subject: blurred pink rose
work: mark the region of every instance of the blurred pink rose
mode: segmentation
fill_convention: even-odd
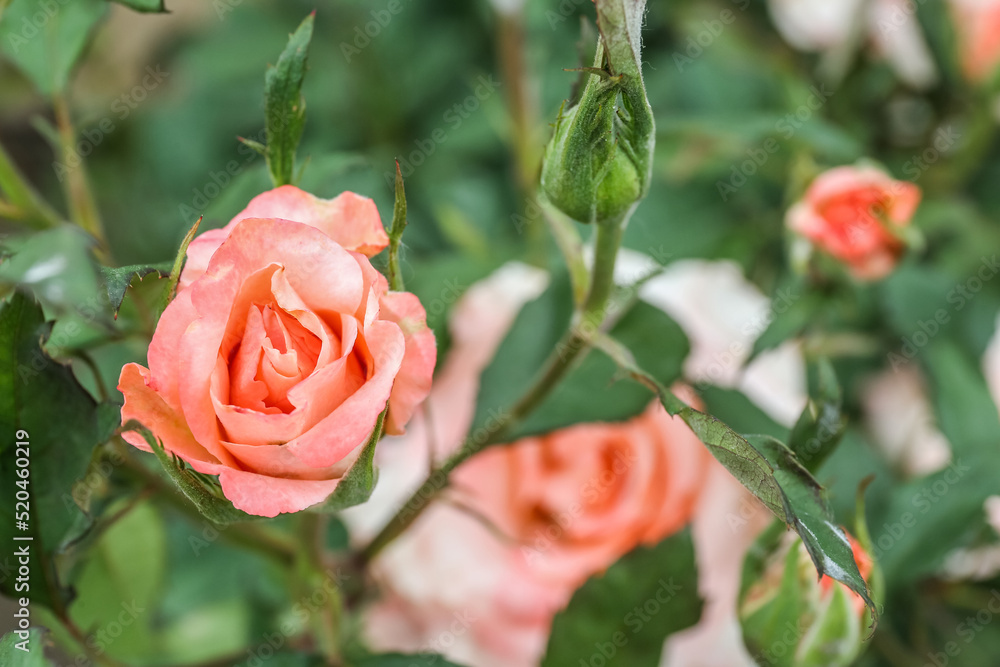
[[[826,171],[814,180],[805,193],[804,198],[790,209],[786,218],[787,226],[845,264],[856,278],[875,281],[890,273],[906,246],[897,234],[909,224],[921,198],[920,189],[912,183],[896,180],[874,167],[843,166]]]
[[[910,0],[769,0],[768,6],[775,25],[782,37],[796,49],[809,52],[821,52],[834,55],[828,64],[845,61],[843,52],[870,45],[874,55],[888,61],[901,80],[914,87],[925,88],[937,81],[937,70]]]
[[[428,392],[437,355],[433,335],[426,326],[424,309],[413,294],[388,291],[386,279],[373,268],[365,254],[376,254],[387,242],[373,202],[348,192],[331,201],[320,200],[289,185],[257,196],[227,227],[204,234],[191,244],[179,292],[160,319],[148,351],[149,369],[133,363],[123,367],[119,387],[125,397],[122,420],[138,419],[163,442],[164,447],[204,474],[218,474],[224,495],[238,508],[263,517],[298,511],[326,499],[373,430],[378,414],[389,404],[388,432],[399,433]],[[148,449],[140,435],[128,432],[125,439],[139,448]]]
[[[949,4],[953,18],[958,39],[959,55],[964,73],[971,81],[980,82],[985,80],[993,74],[1000,60],[1000,3],[996,0],[950,0]]]
[[[796,48],[806,51],[819,51],[837,47],[847,41],[853,27],[862,25],[864,0],[770,0],[768,6],[775,24],[782,36]]]
[[[917,365],[913,364],[885,371],[867,380],[862,390],[865,424],[873,441],[890,464],[905,478],[922,477],[946,467],[951,459],[951,445],[937,427],[933,408],[927,393],[927,384]]]
[[[538,664],[543,654],[553,616],[587,578],[602,571],[634,547],[658,542],[689,522],[711,468],[711,456],[687,427],[653,404],[642,415],[621,424],[583,424],[487,450],[458,469],[446,495],[375,561],[374,570],[385,596],[368,611],[366,626],[369,639],[378,650],[434,651],[478,667],[525,667]],[[516,312],[525,299],[504,299],[494,283],[525,275],[505,269],[492,279],[471,288],[454,310],[452,327],[456,334],[449,357],[429,402],[434,413],[444,406],[465,426],[475,398],[477,378],[513,318],[502,314],[508,309]],[[461,439],[451,418],[441,421],[447,437],[428,436],[446,453]],[[409,438],[387,444],[382,456],[390,456],[392,445],[417,450],[427,446]],[[453,357],[464,360],[461,366],[450,364]]]
[[[983,370],[986,380],[999,411],[1000,411],[1000,316],[996,322],[997,328],[990,341],[984,354],[983,361]]]
[[[699,495],[711,458],[707,450],[680,419],[671,417],[657,402],[636,418],[621,424],[579,424],[539,437],[526,438],[511,445],[488,450],[458,470],[454,478],[458,498],[490,520],[504,534],[516,540],[533,569],[553,580],[564,580],[573,589],[593,573],[600,572],[638,544],[653,545],[687,524]]]

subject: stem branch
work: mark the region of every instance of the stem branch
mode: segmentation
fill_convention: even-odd
[[[516,403],[486,429],[483,437],[466,440],[460,448],[433,471],[397,513],[359,555],[360,565],[369,562],[384,548],[410,526],[448,484],[448,477],[453,470],[486,447],[503,441],[513,427],[532,412],[561,380],[577,360],[590,350],[593,335],[603,322],[614,283],[613,279],[616,256],[630,212],[621,218],[600,222],[597,226],[594,265],[589,293],[582,308],[547,360],[540,375]]]
[[[71,164],[70,156],[74,155],[76,140],[76,131],[73,125],[69,105],[63,93],[57,93],[53,98],[53,104],[61,145],[61,157],[64,171],[59,175],[67,200],[72,220],[97,240],[98,245],[97,254],[100,259],[107,259],[107,246],[100,217],[88,181],[85,168],[78,155],[76,165]]]

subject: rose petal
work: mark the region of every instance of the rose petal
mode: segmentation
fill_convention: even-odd
[[[218,463],[218,459],[196,441],[181,416],[164,402],[160,395],[149,386],[150,371],[134,362],[124,365],[121,373],[118,388],[125,397],[125,403],[122,409],[122,421],[137,420],[161,440],[165,449],[188,461],[202,461],[210,463]],[[142,436],[135,432],[123,433],[123,438],[131,444],[145,451],[150,451],[150,447]]]
[[[388,245],[389,239],[382,225],[377,208],[371,199],[349,192],[344,192],[330,200],[320,199],[292,185],[285,185],[259,195],[253,199],[243,211],[235,216],[231,225],[240,220],[248,218],[278,218],[307,224],[321,231],[345,248],[371,257],[377,254]]]
[[[373,357],[374,373],[362,386],[316,425],[287,445],[295,455],[310,466],[321,467],[335,463],[368,438],[373,429],[379,413],[385,408],[392,388],[393,380],[401,367],[405,346],[403,335],[398,325],[389,322],[375,321],[363,335]]]
[[[203,275],[207,268],[212,256],[218,249],[229,234],[229,228],[207,230],[191,241],[187,250],[185,263],[178,284],[179,292],[187,288],[192,283]]]
[[[321,232],[300,223],[262,219],[247,219],[239,223],[213,257],[204,276],[187,290],[199,317],[187,327],[179,345],[178,364],[180,376],[185,378],[180,390],[180,404],[187,422],[196,439],[223,461],[229,456],[224,450],[211,394],[211,377],[203,369],[214,369],[217,357],[236,345],[242,333],[240,322],[233,317],[246,314],[253,299],[271,300],[271,277],[283,266],[282,274],[287,283],[319,317],[325,309],[334,314],[356,311],[362,299],[363,280],[360,268],[355,258]]]
[[[225,497],[231,501],[236,508],[257,516],[274,517],[281,513],[289,513],[301,511],[326,499],[337,487],[339,480],[304,480],[279,478],[228,468],[220,471],[219,478]]]
[[[402,434],[414,411],[430,392],[437,354],[436,340],[432,331],[427,327],[425,311],[418,298],[413,294],[402,292],[390,292],[381,297],[379,318],[399,324],[404,336],[405,352],[401,367],[393,386],[389,402],[389,411],[386,426],[387,433],[394,435]]]

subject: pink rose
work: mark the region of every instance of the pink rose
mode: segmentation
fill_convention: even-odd
[[[870,45],[873,57],[887,61],[901,80],[916,88],[926,88],[936,83],[939,74],[919,22],[912,12],[909,0],[769,0],[768,8],[778,32],[792,46],[800,51],[824,53],[825,57],[820,69],[830,70],[850,52]]]
[[[950,0],[949,4],[957,33],[959,54],[964,73],[971,81],[980,82],[986,80],[995,70],[1000,60],[1000,3],[996,0]]]
[[[786,218],[787,226],[845,264],[856,278],[867,280],[879,279],[890,273],[906,246],[897,234],[910,223],[921,197],[920,189],[912,183],[895,180],[877,168],[845,166],[832,169],[818,176],[809,187],[803,199],[790,209]]]
[[[453,477],[461,499],[493,522],[501,532],[515,539],[532,568],[551,580],[563,580],[572,591],[594,573],[600,572],[637,546],[655,544],[688,523],[702,487],[711,457],[705,447],[680,419],[669,416],[658,402],[629,422],[614,424],[593,423],[576,425],[539,437],[526,438],[511,445],[491,449],[469,461]]]
[[[389,548],[375,567],[386,595],[368,617],[369,637],[379,648],[389,650],[440,650],[450,657],[480,666],[520,667],[537,664],[544,651],[553,618],[589,576],[600,573],[636,546],[654,544],[685,526],[690,520],[710,468],[711,455],[685,425],[655,404],[634,420],[619,424],[580,424],[546,435],[490,449],[472,459],[455,472],[449,500],[472,511],[468,514],[439,503]],[[460,649],[430,643],[465,612],[476,622],[469,621]]]
[[[261,517],[298,511],[323,500],[333,491],[373,429],[378,416],[388,403],[387,432],[399,433],[428,392],[437,355],[433,335],[426,326],[424,309],[413,294],[388,291],[387,282],[367,259],[388,243],[373,201],[348,192],[332,200],[320,200],[292,186],[284,186],[258,196],[223,229],[206,232],[191,243],[178,294],[161,317],[148,351],[149,369],[133,363],[123,367],[118,388],[124,393],[123,421],[137,419],[162,440],[164,447],[202,473],[218,475],[224,495],[238,508]],[[141,449],[148,449],[140,435],[128,432],[125,439]]]
[[[457,469],[446,495],[377,558],[372,569],[385,594],[366,614],[367,637],[378,650],[437,651],[456,661],[481,667],[525,667],[538,664],[545,648],[553,617],[587,578],[601,572],[637,545],[655,543],[688,524],[712,464],[709,453],[687,427],[653,404],[644,413],[628,422],[617,424],[583,424],[487,450]],[[510,293],[531,292],[524,286],[535,281],[521,269],[508,267],[470,289],[455,308],[452,323],[453,345],[430,399],[433,425],[424,420],[404,440],[386,442],[380,456],[409,461],[408,469],[426,472],[426,448],[433,447],[439,457],[457,446],[470,419],[476,393],[477,378],[527,294],[511,297]]]

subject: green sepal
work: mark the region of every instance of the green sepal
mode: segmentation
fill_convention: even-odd
[[[313,511],[324,513],[334,513],[365,502],[369,499],[377,483],[378,471],[374,464],[374,456],[377,444],[382,437],[384,424],[388,408],[379,415],[374,429],[367,442],[362,449],[356,461],[342,478],[333,492],[324,502],[309,509]]]
[[[122,426],[121,432],[137,432],[143,437],[169,477],[189,500],[196,506],[200,513],[217,525],[223,526],[241,522],[257,520],[264,518],[246,513],[234,507],[230,501],[218,495],[216,487],[210,483],[206,477],[186,467],[175,457],[167,453],[160,441],[146,428],[136,420],[130,420]]]

